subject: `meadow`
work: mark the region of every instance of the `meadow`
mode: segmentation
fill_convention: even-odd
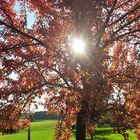
[[[31,125],[31,140],[53,140],[54,138],[54,130],[56,121],[46,120],[48,121],[33,122]],[[104,127],[100,128],[96,128],[95,133],[94,140],[123,140],[123,136],[119,134],[114,134],[111,128],[106,127],[102,128]],[[27,140],[28,134],[28,132],[26,128],[25,130],[21,130],[21,131],[15,134],[11,134],[0,136],[0,140]],[[129,131],[129,135],[130,135],[129,139],[132,140],[137,140],[134,134],[134,131]],[[70,140],[75,140],[75,136],[74,133]],[[87,140],[90,140],[90,138],[87,138]]]

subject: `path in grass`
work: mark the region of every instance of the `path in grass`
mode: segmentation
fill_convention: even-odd
[[[54,138],[54,129],[56,121],[52,121],[48,120],[50,121],[33,122],[31,126],[31,140],[53,140]],[[96,128],[95,133],[95,135],[94,140],[123,140],[123,137],[119,134],[115,134],[113,133],[111,128]],[[27,130],[23,130],[19,132],[20,133],[6,135],[2,136],[0,136],[0,140],[27,140]],[[130,140],[136,140],[136,136],[135,138],[134,133],[132,130],[130,133]],[[74,135],[71,139],[71,140],[75,140]],[[90,140],[88,137],[87,140]]]

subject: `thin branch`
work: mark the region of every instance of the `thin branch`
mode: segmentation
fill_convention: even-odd
[[[113,6],[112,7],[110,11],[109,11],[103,26],[99,32],[99,34],[96,45],[94,46],[98,47],[101,42],[101,39],[104,33],[105,29],[106,28],[111,16],[111,14],[112,14],[117,3],[117,0],[114,0]]]
[[[15,27],[6,23],[1,20],[0,21],[0,25],[4,25],[9,28],[10,28],[16,32],[24,36],[33,40],[37,42],[41,45],[45,47],[49,47],[47,46],[43,43],[43,42],[36,38],[28,34],[26,34],[26,33],[21,31]]]
[[[11,17],[9,17],[11,16],[7,14],[5,10],[1,7],[0,8],[4,14],[8,17],[11,22],[12,26],[13,25],[13,21]]]
[[[64,81],[67,86],[70,87],[71,87],[67,80],[65,78],[63,74],[57,70],[53,68],[50,68],[57,73]]]
[[[9,47],[10,46],[4,46],[7,48],[0,49],[0,52],[6,52],[12,50],[21,48],[30,46],[33,45],[31,46],[38,45],[39,45],[39,43],[27,44],[30,42],[26,42],[28,43],[18,44],[14,45]]]
[[[113,36],[123,29],[129,25],[130,25],[138,19],[139,19],[140,16],[137,17],[126,24],[125,24],[119,28],[119,29],[112,33],[114,34],[110,35]]]
[[[125,18],[127,16],[133,13],[138,9],[140,8],[138,5],[137,7],[136,7],[132,10],[128,12],[122,16],[121,17],[110,24],[107,26],[111,26]]]
[[[119,40],[121,38],[125,37],[125,36],[133,33],[140,32],[140,29],[136,30],[122,34],[114,38],[109,39],[111,40],[106,41],[102,47],[102,49],[111,44],[115,41]]]
[[[110,19],[111,15],[113,12],[117,3],[117,0],[114,0],[114,1],[113,5],[111,9],[108,13],[108,15],[105,21],[104,26],[106,26]]]
[[[49,83],[50,85],[55,86],[66,88],[69,88],[63,85],[66,85],[64,84],[59,84]],[[38,74],[43,78],[45,84],[46,82],[48,84],[47,80],[46,79],[41,72],[37,70]]]

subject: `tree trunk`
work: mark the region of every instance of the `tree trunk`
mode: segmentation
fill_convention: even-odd
[[[128,133],[124,133],[124,140],[129,140],[129,134]]]
[[[81,107],[81,111],[77,114],[77,119],[76,132],[76,140],[85,140],[86,138],[86,124],[84,120],[84,115]]]
[[[30,127],[29,125],[28,132],[28,140],[30,140]]]

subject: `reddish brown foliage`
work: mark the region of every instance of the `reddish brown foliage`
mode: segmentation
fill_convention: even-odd
[[[50,111],[59,113],[62,117],[56,128],[57,129],[56,138],[61,136],[68,139],[70,126],[75,120],[78,112],[83,112],[83,122],[87,120],[91,121],[95,118],[99,118],[102,113],[112,107],[109,102],[114,103],[118,100],[120,105],[125,103],[128,113],[129,111],[128,102],[133,101],[136,92],[139,91],[139,47],[139,22],[138,22],[140,14],[139,5],[139,0],[129,0],[125,1],[121,0],[97,0],[64,0],[60,1],[50,0],[45,1],[41,0],[37,1],[33,0],[17,1],[20,5],[20,10],[17,14],[13,8],[14,3],[11,1],[2,0],[0,4],[0,13],[1,17],[0,22],[1,29],[0,38],[1,41],[0,46],[0,82],[1,86],[0,91],[1,106],[5,106],[9,101],[17,104],[24,109],[28,102],[32,102],[36,96],[40,96],[45,93],[46,95],[46,103],[45,105]],[[76,56],[70,48],[69,40],[73,36],[80,37],[85,39],[87,44],[85,54],[82,56]],[[28,20],[27,16],[29,11],[33,11],[34,15],[35,21],[30,30],[28,27]],[[119,91],[119,95],[123,95],[112,99],[112,98],[116,90]],[[12,72],[17,75],[17,79],[15,80],[9,77]],[[60,130],[65,133],[65,135],[59,131]],[[14,98],[9,99],[10,95]]]
[[[26,120],[21,118],[21,109],[16,107],[12,105],[8,105],[6,106],[0,110],[0,131],[2,134],[13,133],[19,131],[21,129],[28,128],[30,124],[30,121]]]

